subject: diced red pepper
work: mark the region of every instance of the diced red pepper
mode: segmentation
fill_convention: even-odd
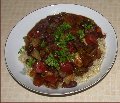
[[[72,74],[73,72],[74,67],[73,66],[71,63],[72,62],[64,62],[66,63],[62,63],[61,66],[61,71],[66,73],[67,74]]]
[[[97,39],[96,36],[93,35],[93,34],[89,34],[85,36],[85,40],[88,45],[96,44],[97,43]]]
[[[37,73],[42,73],[46,71],[47,69],[44,63],[40,61],[41,62],[37,62],[34,67]]]
[[[57,77],[54,76],[54,75],[50,75],[45,77],[45,81],[46,81],[53,84],[57,82]]]

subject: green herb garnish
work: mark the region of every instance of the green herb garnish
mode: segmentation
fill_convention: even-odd
[[[71,28],[71,25],[65,22],[61,25],[60,26],[61,31],[62,30],[66,30]]]
[[[65,47],[63,48],[61,48],[63,49],[59,51],[55,51],[55,54],[57,54],[60,61],[60,62],[64,62],[68,60],[70,61],[71,60],[74,58],[74,55],[69,53],[69,50]]]
[[[64,23],[60,25],[60,26],[56,28],[56,30],[54,34],[55,38],[55,41],[59,41],[62,35],[63,36],[64,35],[64,31],[70,29],[71,28],[70,24],[69,24],[65,22]]]
[[[45,43],[44,39],[40,45],[41,47],[45,47],[46,45],[46,41]]]
[[[69,24],[65,22],[64,23],[60,25],[60,26],[56,28],[56,30],[53,35],[54,35],[55,39],[55,43],[62,49],[58,51],[55,51],[54,54],[58,56],[59,61],[56,59],[55,58],[53,54],[50,54],[45,61],[45,63],[49,66],[55,67],[57,70],[59,67],[59,62],[64,62],[68,60],[71,60],[72,59],[72,55],[70,54],[68,49],[67,46],[67,42],[68,42],[75,39],[75,37],[70,33],[65,34],[65,32],[64,34],[65,30],[67,30],[71,28],[70,24]]]
[[[79,35],[80,40],[82,40],[83,39],[85,35],[84,30],[80,30],[77,32]]]
[[[28,67],[32,67],[32,66],[36,61],[36,59],[32,58],[31,56],[30,58],[26,60],[26,63]]]
[[[67,54],[68,50],[67,48],[63,48],[62,50],[54,52],[57,54],[59,58],[60,62],[65,62],[67,60],[68,52]]]
[[[62,48],[66,47],[66,41],[65,40],[61,40],[58,42],[56,42],[59,47]]]
[[[25,47],[23,45],[18,52],[18,54],[20,54],[24,52],[25,51]]]
[[[56,67],[54,68],[59,69],[59,65],[58,61],[54,58],[53,54],[50,54],[45,61],[45,63],[49,66]]]
[[[88,30],[92,28],[94,26],[91,24],[85,24],[84,26],[86,31],[87,30]]]
[[[67,42],[75,39],[75,38],[72,34],[68,33],[67,35],[66,33],[65,41],[67,41]]]
[[[54,34],[55,40],[55,41],[59,47],[65,47],[67,42],[71,40],[74,40],[75,38],[72,34],[68,33],[69,34],[64,34],[64,31],[70,29],[71,28],[70,24],[69,24],[65,22],[58,27],[57,28]]]

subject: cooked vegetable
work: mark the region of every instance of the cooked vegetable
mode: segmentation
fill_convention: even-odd
[[[39,38],[32,38],[31,43],[33,46],[34,47],[38,46],[40,41]]]
[[[76,66],[80,68],[81,66],[82,68],[83,62],[82,64],[82,60],[79,54],[77,53],[76,52],[74,62]]]
[[[40,60],[40,54],[38,50],[34,49],[31,54],[31,56],[37,59],[38,60]]]

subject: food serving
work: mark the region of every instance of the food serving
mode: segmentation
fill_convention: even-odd
[[[27,73],[32,79],[34,85],[39,87],[43,85],[47,86],[49,88],[57,88],[61,87],[66,88],[71,88],[76,86],[80,82],[88,79],[88,77],[92,77],[94,73],[95,74],[99,72],[100,66],[104,56],[105,50],[105,36],[102,32],[101,28],[91,19],[81,15],[71,14],[72,13],[61,12],[61,13],[54,15],[48,16],[44,19],[40,20],[28,33],[23,39],[24,39],[25,45],[20,49],[19,54],[19,59],[23,64],[24,62]]]

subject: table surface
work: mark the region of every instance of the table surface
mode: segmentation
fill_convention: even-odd
[[[26,102],[64,102],[75,102],[92,101],[96,102],[109,101],[120,101],[120,53],[118,50],[118,54],[117,59],[113,67],[108,75],[99,83],[95,86],[81,93],[79,93],[75,95],[64,97],[49,97],[36,94],[25,89],[13,80],[13,79],[8,72],[5,64],[4,57],[4,52],[5,42],[9,33],[14,25],[23,17],[28,14],[28,13],[37,9],[43,7],[47,5],[62,3],[69,3],[78,4],[89,7],[99,12],[105,16],[111,23],[115,29],[116,33],[117,33],[118,41],[120,41],[120,1],[118,0],[2,0],[1,3],[1,98],[2,102],[8,101],[11,102],[19,102],[17,101]],[[120,46],[118,48],[120,51]]]

